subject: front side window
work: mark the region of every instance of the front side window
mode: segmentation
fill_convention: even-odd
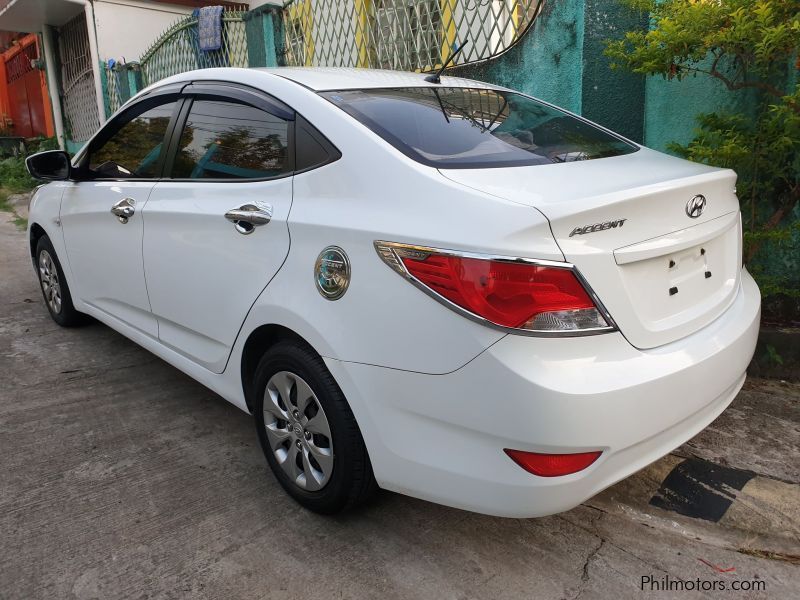
[[[131,112],[122,116],[122,125],[119,121],[111,127],[119,127],[110,137],[89,152],[89,169],[94,177],[101,178],[124,179],[151,178],[158,177],[158,167],[165,136],[176,102],[171,100],[141,112],[134,107]]]
[[[200,98],[193,102],[181,135],[171,174],[172,179],[246,179],[274,177],[286,173],[290,166],[288,149],[289,121],[248,105],[226,100]]]
[[[638,148],[622,139],[572,115],[528,97],[513,92],[472,88],[421,87],[415,88],[373,89],[323,92],[323,96],[365,125],[407,155],[421,163],[440,168],[481,168],[547,164],[608,157],[635,152]]]

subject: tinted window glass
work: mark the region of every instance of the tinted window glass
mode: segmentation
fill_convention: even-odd
[[[172,171],[172,178],[263,178],[279,175],[287,171],[288,121],[248,105],[223,100],[197,99],[193,103],[181,136]]]
[[[340,152],[315,128],[302,117],[298,115],[295,122],[295,171],[301,171],[308,170],[336,160],[341,157]]]
[[[326,92],[322,95],[360,121],[404,153],[422,163],[444,168],[474,168],[545,164],[608,157],[637,151],[636,146],[564,112],[527,97],[511,92],[465,88],[425,88],[378,89]]]
[[[95,176],[103,178],[152,178],[157,176],[158,162],[166,131],[176,103],[172,101],[149,109],[133,117],[123,116],[123,120],[130,119],[106,141],[89,153],[89,168]]]

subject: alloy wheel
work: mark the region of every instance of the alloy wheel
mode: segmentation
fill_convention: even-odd
[[[310,386],[300,376],[288,371],[281,371],[274,374],[266,384],[263,414],[266,433],[270,447],[281,469],[297,486],[306,491],[318,491],[327,484],[333,471],[334,461],[332,438],[329,423],[321,404]]]
[[[39,262],[38,260],[40,281],[45,299],[51,311],[55,314],[60,314],[62,307],[62,300],[61,289],[57,269],[51,256],[47,250],[42,250],[39,255]]]

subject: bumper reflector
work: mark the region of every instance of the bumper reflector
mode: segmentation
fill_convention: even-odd
[[[504,449],[505,453],[521,467],[532,474],[543,477],[552,477],[568,475],[584,470],[596,461],[601,456],[601,451],[588,452],[571,454],[549,454],[529,452],[509,449]]]

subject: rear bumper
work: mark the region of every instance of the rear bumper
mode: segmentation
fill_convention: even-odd
[[[761,298],[754,280],[743,270],[741,287],[733,304],[720,318],[701,330],[677,342],[646,351],[635,349],[618,333],[579,338],[546,339],[508,335],[459,370],[445,375],[429,375],[332,360],[325,360],[351,404],[367,444],[377,480],[382,487],[446,505],[499,516],[520,517],[542,516],[570,509],[678,447],[712,422],[728,405],[740,389],[757,340]],[[565,477],[541,478],[523,471],[504,454],[503,448],[558,453],[603,450],[602,456],[586,470]]]

